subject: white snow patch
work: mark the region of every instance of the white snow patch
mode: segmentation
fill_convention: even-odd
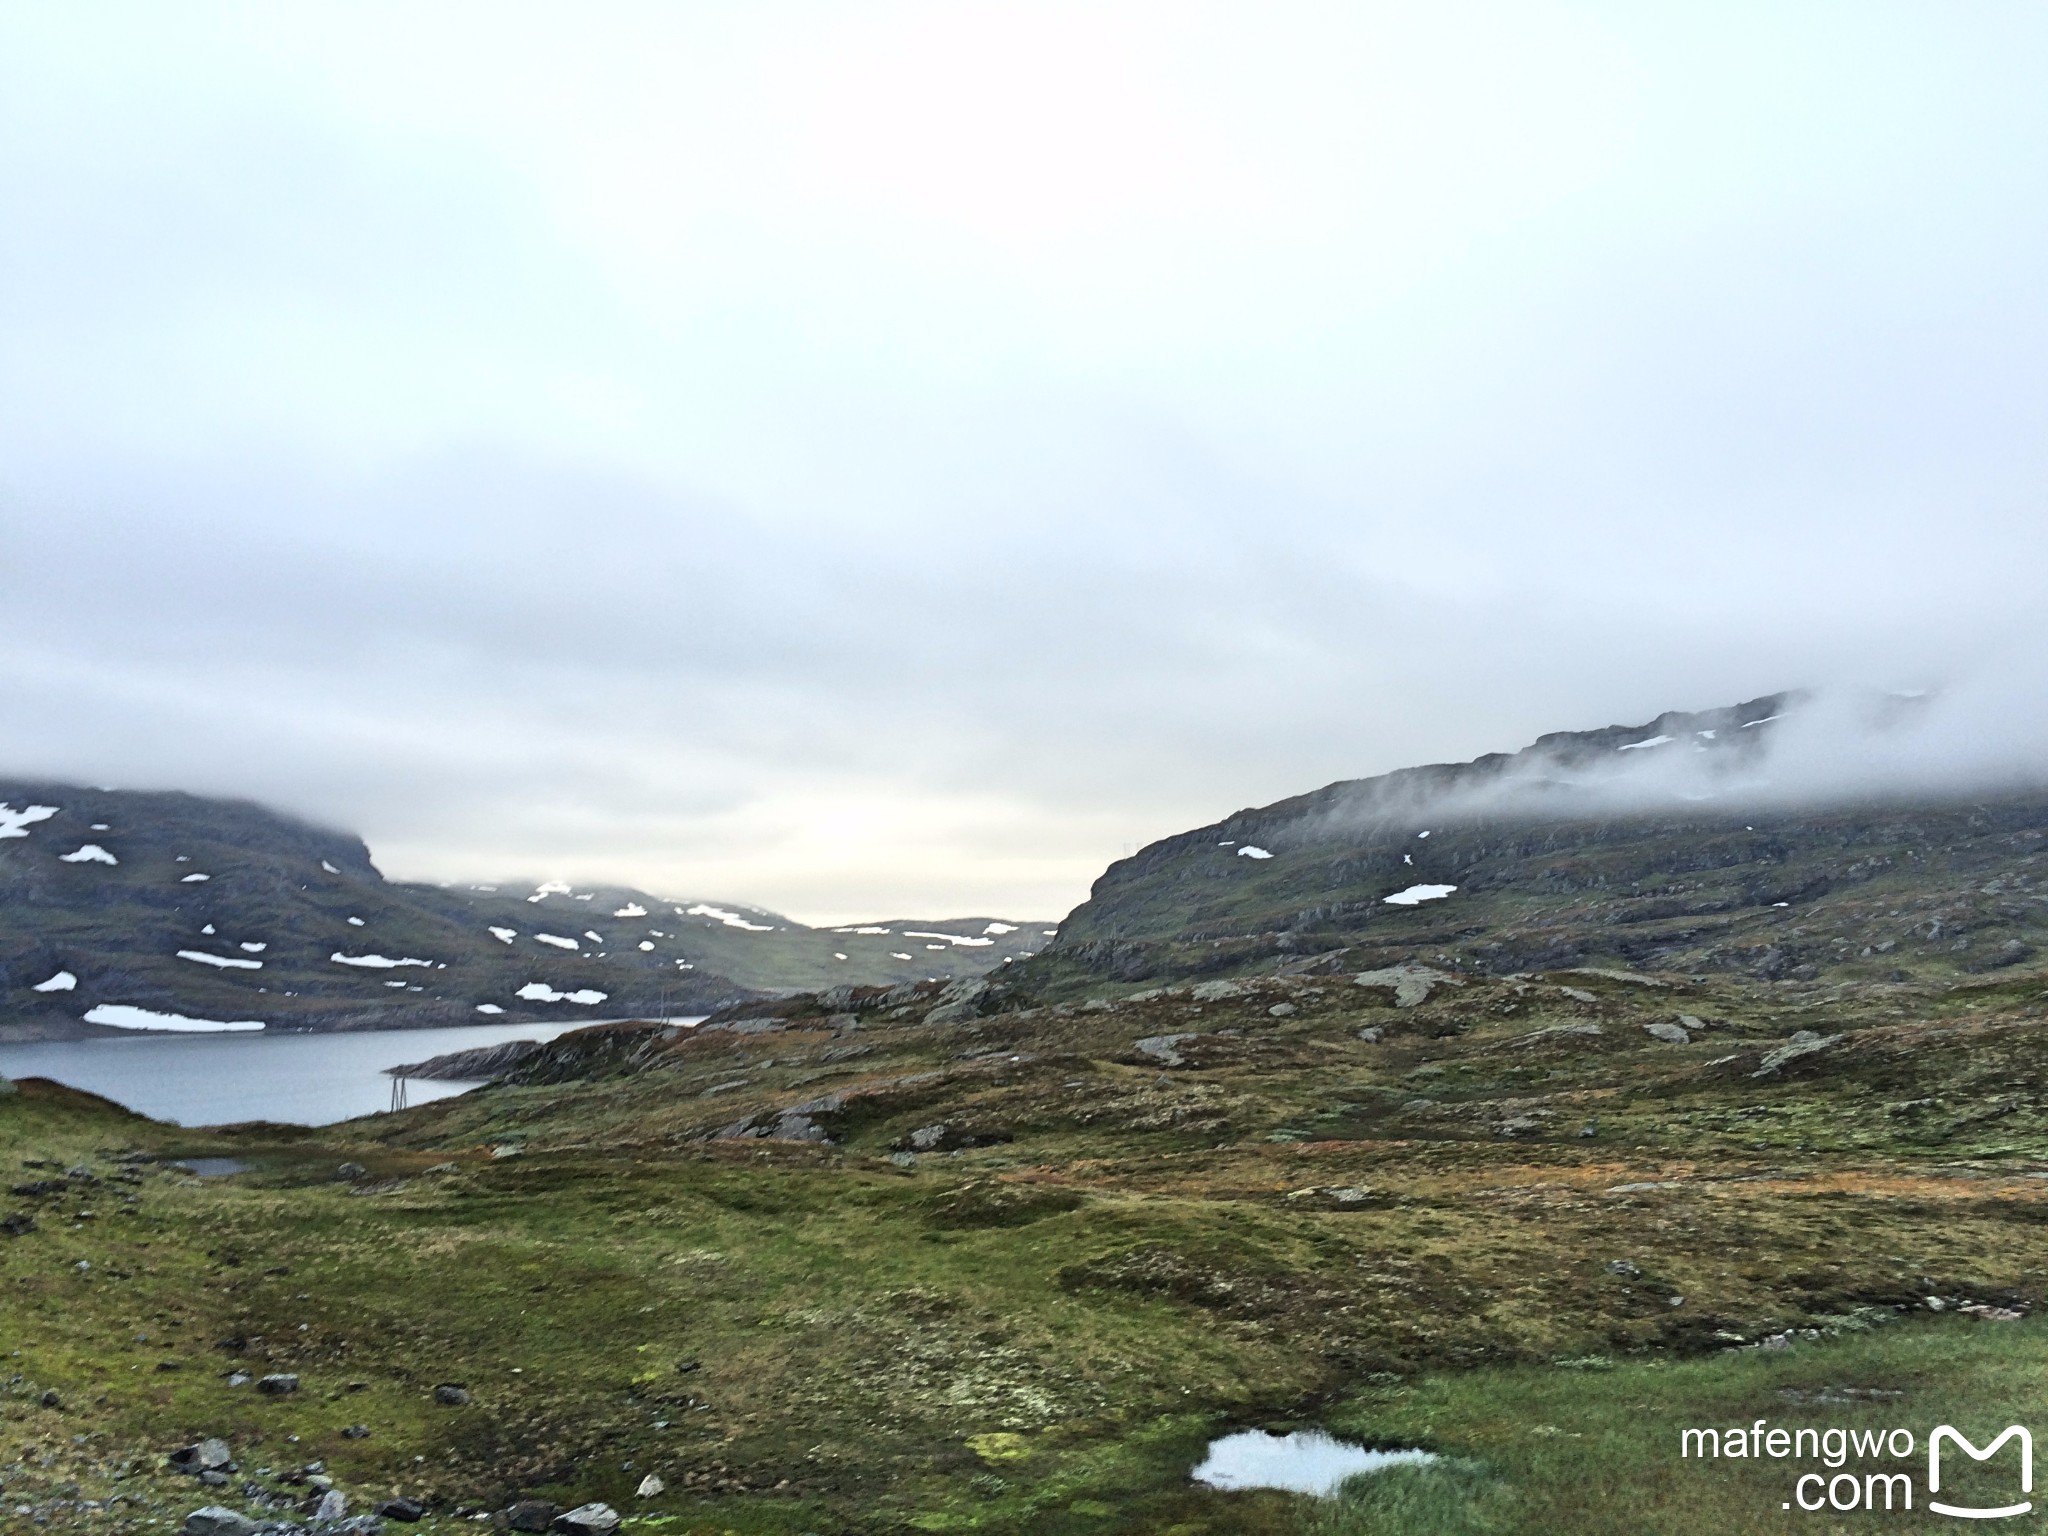
[[[571,950],[580,950],[580,944],[577,939],[568,937],[537,933],[534,937],[537,941],[554,947]]]
[[[1403,858],[1404,864],[1412,866],[1412,855],[1404,854]]]
[[[613,917],[630,918],[647,915],[648,909],[636,903],[630,902],[612,913]]]
[[[525,1000],[553,1002],[567,1001],[590,1007],[607,999],[607,993],[590,989],[584,989],[571,992],[557,991],[542,982],[531,982],[520,988],[516,995]]]
[[[1784,714],[1776,714],[1744,723],[1741,729],[1747,729],[1776,721],[1784,718]]]
[[[475,1011],[489,1015],[498,1015],[504,1012],[503,1008],[498,1005],[490,1003],[476,1005]]]
[[[589,939],[593,942],[601,944],[604,942],[602,936],[597,934],[593,931],[585,930],[582,936]]]
[[[927,932],[904,930],[902,936],[914,938],[943,940],[954,945],[964,947],[985,947],[992,946],[994,942],[993,938],[954,935],[942,932]],[[938,947],[927,944],[927,948]]]
[[[929,951],[941,951],[945,949],[945,945],[934,943],[929,943],[923,947]]]
[[[389,958],[377,955],[350,956],[337,951],[330,955],[330,962],[366,968],[389,969],[407,966],[431,967],[435,964],[431,960],[415,958]]]
[[[1418,839],[1427,839],[1431,834],[1430,830],[1425,829],[1417,833]]]
[[[1043,936],[1052,937],[1057,936],[1057,929],[1053,930],[1041,930]]]
[[[215,925],[208,923],[201,930],[202,935],[212,936],[216,933]]]
[[[210,880],[210,875],[205,873],[193,873],[182,877],[181,883],[190,883],[205,882]]]
[[[329,861],[324,859],[320,861],[322,869],[328,873],[339,874],[341,871]]]
[[[833,958],[838,961],[845,962],[848,958],[844,953],[833,952]]]
[[[1000,922],[990,922],[983,930],[984,934],[993,935],[1002,935],[1017,931],[1016,925],[1012,925]]]
[[[1661,734],[1644,740],[1619,746],[1616,750],[1623,751],[1655,748],[1671,743],[1675,738],[1668,735]]]
[[[542,901],[551,894],[569,894],[573,888],[564,882],[543,882],[526,900],[535,903]]]
[[[644,940],[639,942],[638,949],[643,952],[651,952],[654,948],[653,942]]]
[[[1238,856],[1248,857],[1259,860],[1269,859],[1274,856],[1268,850],[1252,845],[1244,845],[1237,850]]]
[[[752,932],[772,931],[773,925],[757,924],[748,921],[737,913],[701,903],[688,909],[680,915],[702,916],[716,918],[724,925]]]
[[[268,946],[267,942],[241,942],[237,946],[246,953],[261,953],[266,950]]]
[[[33,986],[31,990],[41,993],[51,993],[74,990],[77,984],[77,977],[67,970],[60,970],[48,979]]]
[[[508,927],[490,926],[488,930],[494,937],[507,944],[511,944],[517,937],[517,931]]]
[[[1697,735],[1708,740],[1715,740],[1717,734],[1714,729],[1704,729],[1696,732]]]
[[[396,988],[403,988],[407,984],[402,980],[392,980],[384,983],[387,987]]]
[[[263,969],[263,961],[217,956],[206,952],[193,950],[181,950],[176,953],[179,958],[223,968],[246,969]]]
[[[907,953],[895,952],[891,952],[891,957],[899,960],[906,961],[912,960],[913,956]]]
[[[848,935],[889,935],[893,930],[877,925],[865,925],[861,926],[835,928],[831,931],[837,934]]]
[[[97,832],[105,832],[110,830],[109,824],[100,823],[90,824],[89,830]]]
[[[59,807],[39,805],[29,805],[19,810],[15,810],[5,803],[0,801],[0,838],[24,838],[28,836],[27,827],[49,819],[59,813]]]
[[[359,917],[351,916],[346,919],[349,926],[362,927],[366,926],[365,921]]]
[[[88,843],[70,853],[58,856],[61,862],[74,863],[97,862],[112,866],[118,864],[118,859],[98,844]]]
[[[1383,900],[1387,904],[1414,906],[1426,901],[1443,899],[1458,889],[1456,885],[1440,884],[1418,884],[1388,896]]]
[[[85,1022],[129,1029],[177,1032],[221,1032],[263,1030],[264,1021],[211,1021],[152,1011],[129,1005],[100,1004],[83,1015]]]
[[[595,898],[593,893],[574,894],[573,899],[580,901],[589,901]]]

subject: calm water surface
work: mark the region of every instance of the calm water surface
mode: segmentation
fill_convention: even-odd
[[[1279,1435],[1248,1429],[1211,1441],[1204,1460],[1192,1473],[1193,1480],[1221,1490],[1268,1488],[1322,1496],[1331,1495],[1346,1478],[1394,1465],[1430,1462],[1436,1457],[1422,1450],[1375,1451],[1334,1438],[1316,1429]]]
[[[319,1126],[389,1108],[392,1086],[382,1069],[452,1051],[522,1040],[546,1040],[596,1021],[585,1018],[573,1021],[328,1034],[213,1034],[0,1044],[0,1074],[11,1078],[44,1077],[103,1096],[153,1118],[196,1126],[258,1120]],[[417,1104],[463,1092],[475,1084],[413,1080],[407,1084],[408,1103]]]

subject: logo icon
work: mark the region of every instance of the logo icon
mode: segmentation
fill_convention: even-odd
[[[2010,1425],[1985,1448],[1980,1450],[1952,1426],[1940,1425],[1930,1434],[1928,1485],[1931,1494],[1940,1491],[1942,1441],[1948,1439],[1975,1461],[1986,1461],[2009,1440],[2017,1438],[2021,1449],[2021,1491],[2031,1494],[2032,1488],[2032,1444],[2029,1430],[2019,1425]],[[1994,1508],[1949,1505],[1930,1499],[1929,1510],[1943,1515],[1975,1519],[1993,1519],[2021,1515],[2031,1511],[2031,1500]]]

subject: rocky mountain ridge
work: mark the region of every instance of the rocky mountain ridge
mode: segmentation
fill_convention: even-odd
[[[1161,840],[1109,867],[1045,951],[1003,979],[1025,993],[1051,996],[1254,970],[1361,969],[1417,961],[1491,975],[1592,964],[1790,980],[1886,981],[1975,975],[2028,960],[2048,938],[2048,789],[2004,789],[1994,794],[1871,794],[1803,807],[1745,791],[1769,765],[1773,734],[1802,709],[1803,695],[1779,693],[1708,713],[1669,713],[1643,725],[1546,736],[1524,751],[1336,784]]]
[[[990,918],[886,921],[820,930],[742,903],[659,897],[622,887],[435,885],[386,881],[360,838],[239,801],[0,780],[0,1039],[81,1037],[136,1028],[318,1030],[422,1027],[560,1017],[702,1014],[734,1001],[845,981],[884,983],[973,973],[1029,955],[1051,926]]]

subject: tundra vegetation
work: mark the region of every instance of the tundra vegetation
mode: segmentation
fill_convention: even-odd
[[[700,1027],[598,1026],[504,1061],[499,1082],[457,1098],[316,1131],[265,1125],[182,1131],[41,1081],[0,1100],[0,1151],[10,1167],[1,1246],[0,1506],[44,1530],[171,1530],[201,1503],[302,1520],[323,1477],[359,1512],[401,1495],[427,1507],[415,1530],[453,1532],[521,1500],[616,1507],[630,1532],[1530,1532],[1729,1533],[1804,1528],[1789,1461],[1680,1458],[1685,1427],[1956,1425],[1982,1439],[2035,1406],[2048,1343],[2036,1324],[2048,1207],[2048,979],[2025,965],[1913,981],[1594,968],[1497,975],[1416,960],[1362,967],[1341,952],[1277,973],[1140,985],[1084,978],[842,989],[738,1007]],[[1201,1489],[1187,1478],[1207,1439],[1230,1428],[1313,1425],[1380,1447],[1426,1447],[1441,1460],[1372,1475],[1332,1499]],[[227,1486],[203,1487],[165,1458],[210,1436],[233,1450]],[[199,1179],[177,1163],[232,1157],[243,1171]]]

